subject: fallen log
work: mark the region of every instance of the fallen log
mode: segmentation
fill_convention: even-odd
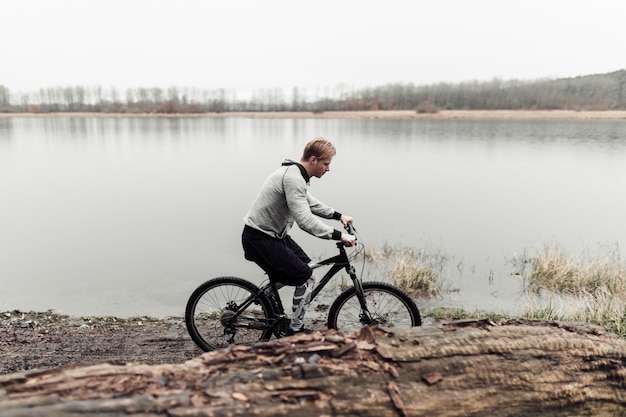
[[[102,416],[291,416],[533,416],[624,415],[626,407],[626,341],[598,327],[579,324],[514,320],[499,324],[486,320],[455,322],[394,332],[371,326],[346,337],[329,331],[291,337],[251,346],[237,346],[204,354],[183,364],[155,365],[109,363],[89,366],[72,366],[0,376],[0,417],[97,415]]]

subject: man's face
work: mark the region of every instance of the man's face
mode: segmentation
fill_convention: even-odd
[[[332,161],[332,157],[325,159],[317,159],[316,157],[312,157],[313,172],[312,175],[320,179],[324,174],[330,170],[330,165]]]

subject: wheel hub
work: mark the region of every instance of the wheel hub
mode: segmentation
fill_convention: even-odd
[[[223,327],[231,327],[233,324],[237,323],[236,313],[230,310],[225,310],[221,312],[220,317],[220,321]]]

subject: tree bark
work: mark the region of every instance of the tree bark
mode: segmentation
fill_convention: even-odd
[[[291,337],[251,346],[238,346],[204,354],[185,363],[168,365],[112,364],[67,367],[0,376],[0,417],[89,415],[103,416],[306,416],[579,416],[626,415],[626,341],[600,328],[581,324],[518,320],[497,324],[487,320],[472,320],[392,332],[371,326],[347,337],[329,331]]]

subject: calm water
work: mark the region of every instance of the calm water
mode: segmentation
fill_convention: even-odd
[[[520,280],[511,275],[509,260],[521,252],[533,253],[548,243],[556,243],[574,255],[608,245],[621,248],[626,241],[626,194],[626,121],[421,121],[252,119],[16,118],[0,120],[0,309],[53,310],[71,315],[181,315],[190,292],[201,282],[215,275],[234,274],[260,282],[263,273],[243,258],[239,240],[243,216],[266,176],[286,157],[299,158],[304,142],[320,134],[334,142],[339,151],[326,177],[312,180],[311,191],[317,198],[354,217],[363,241],[372,248],[389,243],[424,248],[449,257],[446,279],[462,291],[436,303],[515,312]],[[295,231],[294,235],[313,257],[332,254],[335,246]]]

